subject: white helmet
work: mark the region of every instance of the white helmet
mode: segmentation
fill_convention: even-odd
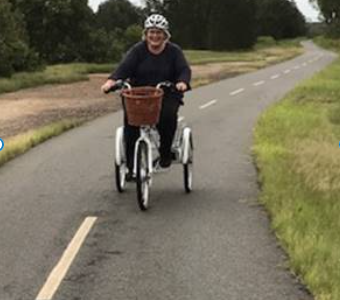
[[[151,14],[145,21],[144,26],[144,30],[146,30],[152,28],[156,28],[164,31],[168,37],[169,39],[171,35],[169,31],[169,24],[165,17],[161,15],[157,14]]]

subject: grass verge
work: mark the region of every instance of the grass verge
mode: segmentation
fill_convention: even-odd
[[[190,64],[197,65],[211,63],[234,62],[244,62],[271,63],[276,63],[280,61],[279,58],[286,60],[304,52],[300,44],[300,39],[295,40],[290,40],[275,42],[275,41],[270,44],[260,42],[255,46],[253,50],[229,52],[202,51],[198,50],[186,50],[185,54]]]
[[[45,84],[54,84],[69,83],[88,79],[87,74],[92,73],[96,73],[111,72],[113,65],[111,64],[96,64],[76,63],[68,64],[48,66],[45,70],[37,72],[22,72],[14,74],[11,78],[0,78],[0,94],[3,93],[16,91],[25,88],[33,87]]]
[[[24,153],[33,147],[55,136],[59,135],[63,132],[78,126],[86,120],[74,119],[69,119],[56,122],[48,125],[8,139],[4,140],[4,147],[0,154],[0,166],[7,162],[15,157]]]
[[[272,225],[278,237],[290,258],[290,266],[295,273],[300,276],[317,300],[340,300],[340,217],[340,203],[339,199],[340,185],[340,155],[339,151],[340,129],[340,60],[338,59],[335,63],[298,87],[278,104],[274,105],[262,115],[256,126],[255,135],[254,153],[257,166],[259,170],[259,181],[262,187],[260,200],[267,208],[272,220]]]

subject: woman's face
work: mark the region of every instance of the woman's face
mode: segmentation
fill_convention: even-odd
[[[166,39],[166,35],[163,30],[153,28],[146,30],[146,40],[149,45],[156,48],[161,46]]]

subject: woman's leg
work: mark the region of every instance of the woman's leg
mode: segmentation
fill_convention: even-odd
[[[176,99],[164,99],[162,104],[162,108],[159,122],[157,126],[160,136],[160,152],[161,158],[160,163],[161,167],[170,167],[172,159],[171,148],[174,136],[177,128],[177,124],[178,112],[180,104]]]
[[[126,152],[127,164],[128,170],[129,168],[129,173],[132,174],[133,170],[134,156],[134,152],[135,144],[140,134],[139,127],[129,125],[127,121],[127,117],[125,113],[124,114],[124,135]]]

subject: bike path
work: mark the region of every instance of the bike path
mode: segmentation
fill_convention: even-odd
[[[48,276],[84,219],[93,216],[97,219],[53,299],[262,299],[311,299],[304,289],[285,269],[285,256],[278,246],[269,225],[267,215],[257,203],[258,188],[256,184],[256,175],[251,156],[252,129],[260,113],[270,104],[281,98],[298,83],[334,60],[334,55],[307,43],[305,54],[293,60],[252,73],[197,89],[188,94],[182,113],[193,128],[196,147],[194,192],[187,196],[183,191],[181,166],[175,166],[169,173],[156,176],[152,187],[151,208],[146,214],[138,210],[133,186],[123,195],[118,195],[114,188],[113,158],[114,154],[114,130],[121,122],[121,114],[117,113],[97,120],[38,146],[0,169],[0,299],[35,299]]]

